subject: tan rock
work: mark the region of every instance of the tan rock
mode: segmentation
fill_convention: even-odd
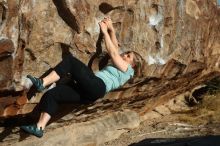
[[[65,0],[48,0],[44,1],[28,0],[0,0],[0,109],[0,117],[7,116],[13,116],[19,114],[26,114],[32,111],[41,98],[41,94],[37,94],[27,102],[23,93],[24,88],[22,84],[23,78],[28,74],[40,77],[57,64],[66,53],[71,53],[87,64],[89,63],[93,69],[97,70],[101,59],[98,57],[92,62],[91,58],[96,53],[101,56],[106,52],[103,41],[100,38],[100,32],[98,23],[105,16],[111,16],[115,28],[120,47],[122,51],[133,50],[141,54],[144,59],[146,64],[141,78],[135,80],[133,84],[129,83],[124,87],[107,95],[103,98],[89,105],[81,105],[71,110],[73,114],[66,119],[81,123],[86,121],[91,122],[89,126],[75,127],[75,125],[70,126],[74,133],[69,132],[67,128],[58,128],[56,132],[51,131],[46,134],[46,138],[49,138],[47,144],[42,141],[36,144],[47,145],[52,141],[52,136],[55,132],[57,135],[56,143],[61,143],[64,145],[72,145],[76,141],[68,140],[77,136],[75,128],[81,128],[81,135],[85,129],[90,129],[91,135],[84,139],[78,139],[78,143],[88,145],[94,145],[100,142],[97,138],[97,125],[90,120],[114,114],[119,111],[129,117],[131,113],[125,111],[128,109],[131,110],[132,114],[137,113],[133,118],[140,118],[145,119],[159,116],[154,113],[147,115],[156,107],[167,104],[171,110],[177,111],[184,110],[177,105],[182,105],[182,97],[196,87],[216,77],[220,76],[220,54],[219,49],[220,43],[220,10],[216,5],[216,0],[207,0],[201,1],[195,0],[177,1],[155,0],[149,1],[139,0],[79,0],[75,1]],[[136,127],[133,125],[127,125],[123,126],[116,122],[116,128],[120,129],[118,133],[114,131],[104,131],[102,142],[118,136],[128,127]],[[68,136],[67,141],[62,139],[62,133]],[[179,96],[177,104],[176,105],[172,99]],[[68,123],[64,118],[61,125]],[[23,143],[30,144],[30,140]],[[168,110],[165,114],[170,114]]]

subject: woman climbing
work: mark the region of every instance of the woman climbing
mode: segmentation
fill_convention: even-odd
[[[92,101],[102,97],[107,93],[122,86],[130,79],[134,76],[137,65],[140,59],[138,54],[132,51],[127,52],[120,54],[118,48],[118,42],[116,38],[115,31],[113,27],[111,19],[106,17],[99,24],[100,29],[103,34],[106,49],[112,61],[112,65],[108,65],[98,72],[94,73],[84,64],[73,56],[71,55],[66,56],[53,70],[51,73],[42,79],[30,76],[30,75],[27,76],[32,82],[38,91],[44,91],[45,87],[57,81],[61,78],[67,74],[71,74],[71,79],[75,81],[76,85],[75,87],[63,84],[62,85],[58,85],[45,93],[41,99],[39,105],[41,113],[38,121],[36,124],[30,125],[20,126],[23,130],[38,137],[42,137],[45,127],[51,118],[51,116],[54,116],[57,110],[60,103],[78,103],[84,99]]]

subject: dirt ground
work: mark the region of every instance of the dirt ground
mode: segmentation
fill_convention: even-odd
[[[163,116],[162,118],[158,118],[147,121],[142,122],[140,126],[136,129],[129,130],[125,133],[121,135],[118,139],[104,143],[102,146],[127,146],[132,144],[137,143],[145,139],[160,138],[164,138],[168,141],[173,138],[184,138],[200,136],[213,135],[220,135],[220,97],[220,91],[216,91],[211,93],[207,93],[203,96],[201,101],[197,105],[193,106],[193,110],[189,112],[185,113],[177,113],[169,115]]]

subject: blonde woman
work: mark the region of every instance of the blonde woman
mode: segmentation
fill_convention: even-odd
[[[136,65],[137,67],[137,54],[131,51],[120,54],[118,48],[118,42],[116,38],[115,31],[113,27],[112,22],[110,18],[105,18],[99,23],[100,29],[103,34],[106,49],[112,61],[113,65],[108,65],[98,72],[94,73],[84,64],[72,55],[69,55],[60,62],[54,69],[50,74],[42,79],[30,76],[30,75],[27,76],[32,82],[38,91],[42,91],[47,86],[53,83],[58,81],[63,76],[70,73],[72,78],[76,83],[76,88],[68,85],[58,85],[54,88],[46,92],[41,99],[39,105],[41,112],[40,118],[36,124],[30,125],[20,126],[24,131],[39,137],[43,137],[43,131],[45,127],[51,118],[56,113],[60,103],[78,103],[82,100],[85,99],[93,101],[104,96],[105,94],[122,86],[130,79],[134,76]]]

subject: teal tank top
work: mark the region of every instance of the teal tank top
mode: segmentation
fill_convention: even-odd
[[[109,65],[107,66],[100,71],[96,72],[95,75],[100,78],[102,79],[106,86],[106,93],[112,90],[119,88],[119,87],[124,85],[129,79],[133,77],[134,73],[134,71],[132,67],[130,66],[132,65],[128,65],[128,68],[126,72],[123,72],[118,69],[115,67],[111,65]]]

